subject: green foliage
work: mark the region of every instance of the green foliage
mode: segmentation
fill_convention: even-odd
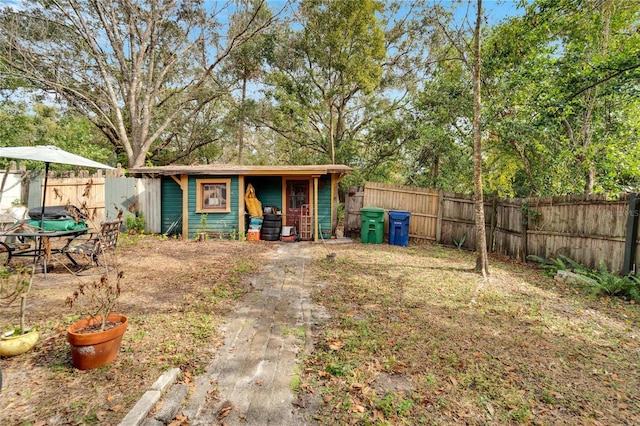
[[[538,217],[542,216],[542,212],[532,209],[528,202],[524,202],[521,206],[522,220],[523,225],[527,225],[531,222],[535,222]]]
[[[529,255],[528,259],[538,262],[546,275],[551,276],[555,276],[559,270],[563,270],[570,271],[587,278],[584,282],[584,288],[593,297],[605,295],[618,297],[640,302],[640,278],[634,275],[620,276],[608,270],[604,261],[601,261],[599,269],[595,270],[591,270],[569,258],[561,255],[556,258],[547,259],[534,255]]]
[[[409,414],[413,405],[413,400],[408,398],[404,398],[402,394],[388,393],[382,398],[374,397],[373,401],[376,407],[382,411],[387,419],[394,418],[399,415],[401,416],[405,416]]]
[[[20,305],[19,312],[19,327],[13,328],[13,335],[22,334],[26,333],[32,329],[26,326],[26,317],[27,305],[26,300],[31,288],[34,271],[33,268],[23,267],[19,267],[12,269],[2,266],[0,269],[0,302],[7,306],[12,305],[15,301],[19,301]]]
[[[485,105],[486,131],[492,135],[488,138],[486,158],[487,183],[502,195],[521,196],[592,192],[618,193],[638,185],[640,156],[636,148],[639,121],[632,118],[640,107],[638,95],[629,96],[629,88],[638,81],[640,64],[626,62],[636,56],[640,35],[633,29],[637,22],[637,6],[629,2],[587,0],[582,2],[538,0],[528,3],[524,16],[511,19],[491,29],[485,43],[484,82],[492,81],[486,88]]]
[[[65,13],[69,0],[42,5],[27,1],[19,13],[8,7],[1,25],[11,55],[5,55],[2,82],[5,91],[24,89],[34,97],[27,102],[4,101],[0,110],[0,138],[4,145],[53,144],[101,162],[147,165],[228,162],[244,159],[245,164],[305,164],[333,162],[354,165],[355,171],[342,182],[353,185],[368,181],[415,185],[466,193],[472,192],[472,104],[470,28],[459,27],[439,2],[385,2],[377,0],[306,0],[296,3],[295,24],[277,21],[271,9],[277,2],[208,2],[188,1],[151,12],[149,3],[133,9],[114,1],[104,6],[107,23],[100,20],[94,3],[87,4],[76,16]],[[485,190],[505,197],[591,192],[618,193],[640,187],[640,99],[637,88],[640,77],[637,2],[616,0],[532,0],[517,3],[523,13],[485,29],[482,77],[483,178]],[[125,40],[112,32],[133,22],[159,32],[138,40],[125,30]],[[43,103],[43,91],[56,92],[62,104],[74,106],[67,111]],[[87,47],[85,40],[94,38],[111,43],[101,56]],[[104,88],[112,83],[123,89],[106,98],[100,90],[76,90],[89,87]],[[126,70],[109,74],[84,72],[88,62],[108,70]],[[144,79],[129,66],[137,51]],[[203,43],[193,43],[194,34],[204,32]],[[120,42],[130,46],[126,53],[118,54]],[[216,16],[225,16],[224,22],[215,22]],[[42,169],[41,162],[27,166]]]
[[[0,104],[0,137],[3,141],[3,146],[44,145],[53,145],[77,154],[105,163],[112,155],[112,150],[105,147],[105,138],[92,125],[89,120],[74,112],[36,102],[30,105],[25,102],[18,102],[6,101]],[[42,162],[24,161],[28,169],[41,170],[44,166]],[[51,170],[68,170],[76,167],[60,164],[51,164]],[[4,168],[8,163],[9,159],[0,159],[0,163]]]
[[[145,230],[145,221],[143,213],[141,211],[137,211],[132,214],[126,214],[126,226],[128,230],[138,234],[143,234]]]
[[[199,238],[199,234],[206,233],[207,231],[208,218],[208,214],[207,213],[203,213],[201,214],[200,215],[200,226],[197,231],[196,234],[196,238]]]
[[[459,241],[454,238],[452,238],[454,243],[458,249],[459,250],[461,250],[466,240],[467,236],[466,232],[465,231]]]
[[[339,203],[338,206],[338,223],[339,225],[343,225],[344,224],[345,210],[345,204],[343,203]]]
[[[592,279],[593,284],[587,284],[586,288],[593,297],[604,295],[619,297],[640,302],[640,278],[630,275],[622,277],[609,271],[605,263],[601,261],[599,270],[589,271],[585,275]]]
[[[559,270],[564,270],[579,273],[584,275],[588,273],[588,269],[564,255],[560,255],[555,258],[546,259],[536,255],[528,255],[528,259],[539,263],[541,268],[544,270],[545,275],[550,276],[555,276]]]

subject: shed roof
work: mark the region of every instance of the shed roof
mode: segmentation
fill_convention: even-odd
[[[336,165],[332,164],[322,165],[306,165],[284,166],[271,165],[253,166],[221,164],[208,164],[206,165],[173,165],[153,167],[144,167],[132,168],[128,170],[131,173],[136,174],[159,175],[163,176],[182,175],[256,175],[264,176],[269,175],[312,175],[316,174],[320,175],[336,173],[337,174],[346,174],[352,172],[352,168],[345,165]]]

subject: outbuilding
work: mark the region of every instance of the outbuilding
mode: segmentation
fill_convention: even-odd
[[[162,233],[180,233],[184,239],[194,238],[200,233],[234,237],[245,236],[249,226],[249,214],[245,201],[245,193],[250,184],[255,190],[255,195],[264,210],[281,217],[282,226],[292,227],[303,239],[316,240],[334,237],[337,225],[338,185],[343,177],[352,171],[350,167],[342,165],[258,166],[228,165],[203,165],[187,166],[172,165],[168,166],[131,168],[129,172],[136,175],[161,179],[161,211]]]

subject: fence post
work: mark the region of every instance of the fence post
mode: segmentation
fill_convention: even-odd
[[[441,188],[438,192],[438,206],[436,224],[436,244],[441,244],[442,223],[444,206],[444,194]]]
[[[627,223],[626,232],[624,261],[622,271],[623,275],[627,275],[631,272],[635,270],[635,258],[638,222],[638,194],[636,193],[631,194],[629,199]]]
[[[490,231],[488,245],[488,250],[491,254],[494,252],[495,242],[495,232],[497,224],[497,196],[494,195],[492,198],[492,210],[490,218]]]
[[[522,200],[520,201],[521,205],[520,211],[521,213],[521,261],[526,263],[528,254],[528,237],[527,233],[528,229],[529,213],[528,203],[528,199],[525,201],[526,205],[522,205]]]

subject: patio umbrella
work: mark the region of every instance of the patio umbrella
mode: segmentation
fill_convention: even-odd
[[[115,168],[66,151],[54,146],[46,145],[48,146],[36,146],[6,147],[0,148],[0,157],[24,160],[40,161],[45,163],[45,172],[44,187],[42,205],[41,228],[43,227],[49,167],[50,163],[73,165],[90,168],[111,169]]]

